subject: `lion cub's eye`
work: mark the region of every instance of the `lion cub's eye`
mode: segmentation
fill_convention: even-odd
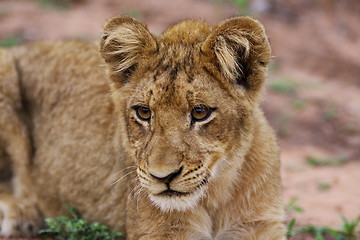
[[[134,109],[138,118],[143,121],[149,121],[151,116],[151,112],[149,108],[141,106],[135,106]]]
[[[212,111],[213,110],[204,105],[200,105],[192,109],[191,114],[192,121],[195,121],[200,122],[205,120],[211,115]]]

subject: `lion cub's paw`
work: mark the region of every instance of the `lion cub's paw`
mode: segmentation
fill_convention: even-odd
[[[42,225],[43,221],[40,215],[35,206],[26,202],[26,200],[17,200],[13,198],[7,198],[3,199],[0,195],[0,237],[12,238],[19,237],[31,237],[36,236],[39,230]]]

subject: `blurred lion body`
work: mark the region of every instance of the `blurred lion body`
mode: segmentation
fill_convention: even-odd
[[[105,27],[99,50],[95,44],[79,42],[38,43],[0,51],[0,153],[10,159],[13,175],[12,192],[0,191],[0,236],[31,236],[40,225],[42,218],[64,214],[64,205],[71,205],[78,209],[86,220],[102,222],[117,231],[126,231],[128,239],[284,239],[283,215],[280,184],[278,148],[275,137],[258,106],[266,69],[270,56],[270,48],[262,26],[251,18],[233,18],[214,28],[200,21],[185,21],[171,27],[158,38],[150,34],[145,25],[127,17],[111,19]],[[201,107],[208,115],[199,121],[191,113]],[[139,109],[150,110],[151,116],[147,119],[139,116]]]

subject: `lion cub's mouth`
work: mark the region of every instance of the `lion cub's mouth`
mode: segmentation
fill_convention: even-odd
[[[149,194],[149,197],[153,204],[159,207],[162,211],[167,212],[175,210],[180,211],[186,211],[196,206],[205,193],[207,188],[206,184],[208,181],[208,177],[205,177],[197,187],[193,188],[193,191],[185,191],[183,192],[174,190],[168,187],[168,189],[156,194]]]
[[[189,195],[192,193],[188,192],[181,192],[170,189],[168,189],[164,191],[154,195],[159,196],[165,196],[176,197]]]
[[[200,188],[202,189],[197,189],[193,192],[181,192],[169,189],[157,194],[150,194],[149,197],[152,202],[155,206],[159,207],[161,211],[166,212],[171,212],[175,210],[180,211],[186,211],[191,209],[197,205],[200,200],[203,196],[205,191],[205,188]]]

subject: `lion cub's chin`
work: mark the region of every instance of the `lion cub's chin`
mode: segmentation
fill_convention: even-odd
[[[149,194],[149,197],[152,202],[155,206],[159,207],[161,211],[166,212],[171,212],[175,210],[178,211],[186,211],[191,209],[195,207],[202,198],[204,196],[206,188],[204,187],[203,187],[191,193],[183,195],[178,195],[174,194],[174,195],[159,194],[157,195]]]

